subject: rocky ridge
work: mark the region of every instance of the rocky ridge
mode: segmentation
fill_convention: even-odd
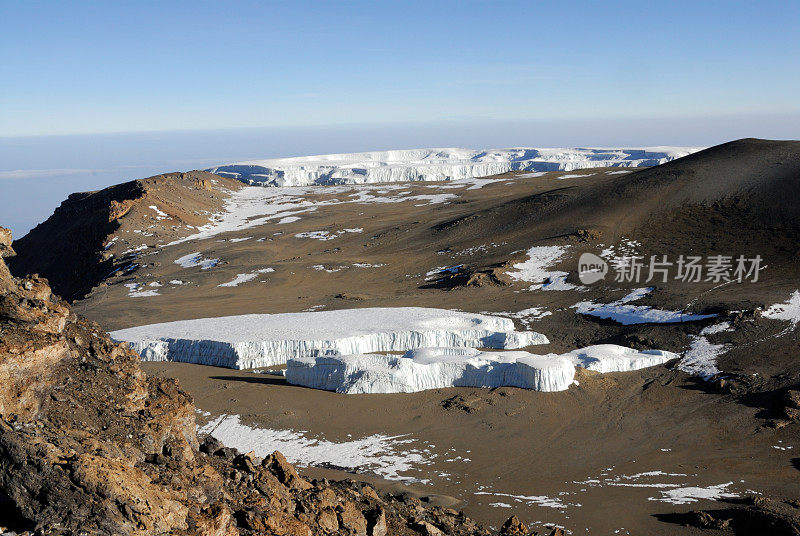
[[[81,192],[70,195],[47,220],[13,243],[18,255],[9,261],[14,274],[21,275],[36,272],[47,277],[54,291],[69,301],[80,298],[110,276],[128,274],[145,264],[139,258],[156,244],[189,234],[198,226],[206,224],[210,216],[220,208],[228,192],[243,187],[238,181],[202,171],[168,173],[115,185],[96,192]]]

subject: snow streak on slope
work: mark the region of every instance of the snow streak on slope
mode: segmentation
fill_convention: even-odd
[[[702,329],[699,336],[690,336],[691,344],[678,365],[679,369],[690,374],[695,375],[707,380],[711,378],[720,372],[716,364],[718,357],[730,349],[729,345],[721,344],[712,344],[706,336],[733,330],[728,322],[722,322]]]
[[[649,306],[633,305],[629,303],[640,299],[652,292],[653,287],[635,289],[619,300],[605,304],[588,301],[580,302],[572,306],[580,314],[597,317],[603,319],[610,319],[624,325],[651,323],[673,323],[697,321],[715,317],[717,314],[694,314],[668,310],[657,309]]]
[[[512,171],[567,171],[597,167],[634,167],[658,165],[700,150],[696,147],[651,147],[647,148],[517,148],[482,150],[454,148],[440,148],[325,155],[249,161],[209,168],[210,172],[238,179],[249,184],[261,184],[273,186],[296,186],[316,184],[355,184],[385,182],[456,180],[494,175]]]
[[[309,437],[300,431],[253,428],[241,423],[238,415],[222,415],[200,428],[198,432],[212,435],[227,446],[235,448],[242,452],[254,452],[256,456],[263,457],[277,450],[284,454],[290,463],[305,466],[337,467],[360,473],[373,473],[390,480],[419,481],[413,477],[400,473],[419,472],[418,466],[430,464],[428,449],[413,447],[417,440],[404,436],[388,436],[379,434],[341,442],[335,442],[319,438]]]
[[[137,327],[111,332],[113,339],[129,342],[145,361],[181,361],[242,369],[282,364],[292,358],[325,355],[358,354],[382,351],[403,351],[423,347],[450,347],[521,348],[529,345],[548,343],[547,337],[538,333],[515,331],[512,319],[438,309],[408,307],[404,308],[371,308],[314,312],[273,314],[255,314],[180,321]]]
[[[395,185],[329,186],[323,189],[314,186],[269,188],[251,187],[229,192],[222,211],[212,216],[208,224],[198,227],[196,233],[171,242],[167,246],[190,241],[210,238],[225,232],[238,231],[259,226],[269,222],[288,223],[300,220],[302,215],[314,212],[322,207],[345,204],[376,204],[412,202],[417,206],[446,203],[456,199],[456,194],[410,195],[408,191],[394,191],[402,187]],[[342,198],[310,199],[314,194],[336,195]],[[466,188],[470,183],[459,184],[458,188]],[[360,232],[352,229],[347,232]]]
[[[790,321],[793,328],[800,322],[800,291],[795,290],[788,300],[785,303],[775,304],[766,309],[762,314],[762,316],[772,319]]]
[[[529,258],[525,261],[518,263],[511,266],[518,271],[510,271],[506,274],[514,279],[534,283],[527,290],[571,290],[579,288],[572,284],[565,282],[569,272],[549,270],[547,269],[557,263],[567,252],[569,246],[536,246],[529,249],[527,253]]]

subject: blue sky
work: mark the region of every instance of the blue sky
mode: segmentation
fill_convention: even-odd
[[[0,79],[0,135],[9,136],[211,128],[260,127],[450,120],[651,118],[798,111],[800,86],[800,3],[796,2],[641,2],[435,2],[419,2],[15,2],[0,3]]]
[[[162,172],[200,168],[245,159],[430,146],[444,147],[710,145],[741,137],[800,138],[800,2],[590,2],[436,1],[414,2],[268,1],[50,2],[0,0],[0,222],[20,236],[45,218],[70,192],[97,188]]]

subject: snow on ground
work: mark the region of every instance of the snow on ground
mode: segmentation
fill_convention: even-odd
[[[456,274],[463,265],[459,264],[460,265],[449,266],[451,267],[443,266],[437,267],[429,271],[425,275],[425,280],[427,281],[440,278],[437,276],[443,276],[452,274]]]
[[[288,359],[320,355],[341,355],[388,351],[402,351],[426,347],[474,347],[512,349],[549,342],[545,336],[534,332],[516,332],[511,319],[492,316],[429,308],[403,307],[399,308],[369,308],[303,313],[255,314],[180,321],[149,325],[114,331],[111,335],[117,340],[129,342],[145,361],[182,361],[234,368],[254,368],[285,363]]]
[[[363,228],[351,228],[349,229],[344,229],[333,232],[323,230],[319,231],[310,231],[298,233],[294,235],[297,238],[306,238],[317,239],[323,241],[331,240],[346,233],[363,233]]]
[[[168,215],[162,211],[155,205],[151,205],[148,207],[157,213],[157,219],[159,220],[164,219],[168,217]]]
[[[728,322],[722,322],[705,328],[701,331],[699,336],[690,336],[690,347],[684,354],[677,367],[686,373],[698,376],[704,379],[708,379],[714,376],[720,372],[716,365],[717,358],[730,349],[728,345],[722,344],[712,344],[705,336],[733,330]]]
[[[610,319],[624,325],[648,323],[671,323],[697,321],[718,316],[714,314],[693,314],[676,311],[658,309],[648,306],[631,305],[630,302],[638,300],[651,292],[653,287],[636,289],[621,299],[605,304],[588,301],[580,302],[572,306],[580,314],[606,319]]]
[[[143,244],[138,246],[129,248],[122,252],[121,254],[122,256],[147,249],[149,246],[145,244]]]
[[[404,356],[380,355],[373,354],[289,359],[285,375],[288,383],[349,394],[366,393],[407,393],[439,388],[456,387],[489,387],[512,386],[547,392],[567,390],[574,378],[574,366],[565,358],[534,355],[524,351],[502,352],[483,352],[470,348],[425,348],[409,351]]]
[[[567,171],[600,167],[633,167],[658,165],[700,150],[696,147],[649,147],[644,148],[519,148],[480,150],[453,148],[440,148],[323,155],[241,162],[210,168],[210,172],[238,179],[246,183],[276,186],[288,186],[352,184],[416,181],[436,181],[466,179],[495,175],[511,171]]]
[[[522,351],[492,352],[481,351],[474,348],[421,348],[409,351],[403,356],[374,354],[307,357],[288,360],[285,376],[288,383],[349,394],[415,392],[430,389],[453,387],[493,387],[508,386],[547,392],[567,390],[573,382],[576,366],[603,373],[635,370],[660,364],[679,356],[673,353],[654,350],[639,351],[615,345],[606,344],[592,346],[559,355],[553,354],[537,355]]]
[[[516,318],[526,323],[552,315],[552,312],[548,311],[542,307],[532,307],[513,313],[494,313],[496,314]]]
[[[143,289],[143,285],[136,283],[126,283],[124,286],[128,288],[128,297],[149,297],[156,296],[160,295],[157,290],[147,289]]]
[[[553,498],[545,496],[529,495],[517,495],[506,493],[482,491],[474,492],[474,495],[486,495],[496,497],[502,497],[514,500],[514,502],[523,503],[529,506],[536,506],[552,508],[560,510],[564,510],[569,507],[572,506],[580,507],[580,504],[570,504],[563,502],[563,500],[559,498]]]
[[[786,302],[778,304],[774,304],[762,312],[762,316],[772,319],[790,321],[793,328],[800,320],[800,291],[795,290]]]
[[[290,463],[302,466],[338,467],[351,472],[376,474],[386,479],[413,482],[419,480],[404,473],[418,472],[417,466],[430,464],[427,444],[421,448],[413,446],[419,442],[407,436],[388,436],[380,434],[339,442],[308,436],[302,431],[253,428],[241,423],[238,415],[221,415],[199,429],[200,433],[212,435],[225,445],[246,452],[254,451],[256,456],[265,457],[278,449]]]
[[[575,285],[565,282],[568,272],[548,270],[548,268],[557,263],[567,252],[569,246],[534,246],[527,251],[528,259],[512,266],[516,271],[507,272],[508,276],[516,280],[534,283],[527,290],[570,290],[579,288]]]
[[[303,232],[295,234],[295,238],[307,238],[320,240],[325,241],[334,239],[338,235],[334,234],[331,234],[327,231],[311,231]]]
[[[630,257],[636,255],[641,244],[640,242],[633,239],[622,237],[618,244],[609,246],[601,251],[600,256],[602,257],[611,264],[613,264],[615,260],[621,259],[623,257]]]
[[[338,272],[348,267],[347,266],[327,267],[324,265],[320,264],[318,265],[312,265],[311,267],[315,270],[320,271],[324,271],[328,273],[333,273]]]
[[[346,204],[374,204],[412,202],[426,204],[445,203],[458,197],[453,194],[411,195],[387,189],[386,185],[352,185],[321,188],[315,186],[266,188],[258,187],[243,188],[237,191],[230,191],[221,212],[212,215],[208,224],[196,228],[196,233],[165,244],[169,246],[185,242],[210,238],[226,232],[239,231],[273,222],[286,224],[300,220],[303,215],[316,211],[322,207]],[[343,199],[331,198],[315,198],[322,195],[340,195]],[[375,195],[380,191],[385,191],[390,195]],[[361,232],[357,227],[346,232]]]
[[[257,277],[257,273],[245,273],[243,274],[237,274],[234,279],[228,282],[218,285],[218,287],[235,287],[241,284],[252,280]]]
[[[586,486],[581,492],[589,488],[620,487],[643,488],[658,490],[659,496],[649,497],[648,500],[682,505],[696,502],[701,499],[714,500],[739,497],[738,495],[727,489],[734,484],[732,482],[707,486],[691,486],[685,481],[689,478],[697,478],[698,474],[670,473],[659,470],[646,471],[630,475],[615,475],[611,474],[613,467],[605,470],[599,476],[582,481],[573,481],[573,483]]]
[[[202,254],[197,252],[180,257],[173,262],[185,268],[200,266],[204,270],[217,266],[219,263],[220,259],[216,258],[204,258]]]
[[[662,497],[652,497],[648,500],[664,502],[676,505],[683,505],[696,502],[701,499],[708,500],[718,500],[724,498],[735,498],[739,496],[726,490],[734,483],[732,482],[705,487],[683,487],[660,491]]]
[[[594,176],[595,174],[591,173],[589,174],[568,174],[562,175],[556,178],[561,180],[575,178],[582,178]],[[626,173],[628,172],[624,172],[622,173]]]
[[[243,283],[254,280],[261,274],[267,273],[274,272],[273,268],[268,267],[268,268],[259,269],[248,273],[237,274],[234,279],[228,282],[218,285],[218,287],[235,287]]]

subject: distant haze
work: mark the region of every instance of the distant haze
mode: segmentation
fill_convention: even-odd
[[[7,138],[0,138],[0,225],[9,226],[16,237],[20,237],[49,216],[58,204],[70,193],[98,189],[122,182],[166,172],[198,169],[244,160],[345,152],[431,147],[495,148],[520,146],[541,147],[630,147],[664,145],[708,146],[743,137],[782,139],[799,138],[800,113],[769,116],[723,116],[704,118],[586,121],[451,122],[323,127],[218,130]]]

